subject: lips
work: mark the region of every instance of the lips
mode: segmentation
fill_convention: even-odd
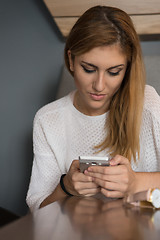
[[[90,93],[91,98],[94,100],[99,101],[105,98],[105,94],[98,94]]]

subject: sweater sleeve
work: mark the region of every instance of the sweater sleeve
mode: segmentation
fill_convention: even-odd
[[[31,176],[29,187],[26,199],[26,201],[31,211],[38,209],[43,200],[52,193],[58,184],[59,183],[59,179],[61,175],[61,172],[54,153],[50,146],[48,141],[47,139],[47,135],[43,127],[42,121],[38,118],[38,114],[37,114],[34,121],[33,128],[33,145],[34,157]]]
[[[155,153],[157,162],[157,171],[160,171],[160,97],[154,88],[152,87],[150,87],[150,89],[148,85],[149,90],[148,89],[149,94],[148,92],[149,97],[148,102],[149,100],[148,108],[150,112],[151,118],[151,125],[152,123],[151,131],[153,136],[154,148]],[[151,139],[147,139],[150,141],[151,143]]]
[[[141,146],[143,150],[143,162],[144,168],[148,171],[160,171],[160,97],[157,93],[155,89],[152,87],[147,85],[146,87],[145,96],[144,110],[143,119],[143,125],[142,129],[143,129],[142,133],[143,137],[143,146]]]

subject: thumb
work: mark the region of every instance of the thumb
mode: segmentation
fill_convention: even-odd
[[[73,160],[70,168],[71,168],[72,171],[74,171],[78,169],[78,171],[80,167],[79,162],[79,160]]]
[[[129,164],[129,163],[128,159],[120,155],[117,155],[110,160],[110,165],[112,166],[121,165],[125,165]]]

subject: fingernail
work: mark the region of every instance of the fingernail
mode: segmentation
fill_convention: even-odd
[[[88,167],[90,168],[86,169],[90,172],[92,172],[92,168]]]
[[[110,165],[115,165],[116,163],[114,159],[110,160]]]

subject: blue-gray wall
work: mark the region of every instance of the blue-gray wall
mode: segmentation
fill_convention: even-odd
[[[55,99],[56,89],[61,76],[61,72],[63,65],[63,54],[64,42],[56,26],[42,0],[0,0],[0,87],[0,171],[0,206],[8,209],[20,215],[27,214],[27,207],[25,201],[29,180],[32,162],[32,124],[35,113],[43,105]],[[155,80],[155,86],[158,86],[160,66],[160,51],[160,41],[155,42],[145,42],[141,44],[143,50],[149,78]]]
[[[0,206],[8,209],[18,214],[23,215],[26,213],[27,209],[25,202],[25,198],[28,185],[32,161],[32,124],[35,113],[42,105],[54,100],[57,83],[60,77],[63,60],[63,53],[64,43],[48,11],[42,1],[38,0],[0,0]]]

